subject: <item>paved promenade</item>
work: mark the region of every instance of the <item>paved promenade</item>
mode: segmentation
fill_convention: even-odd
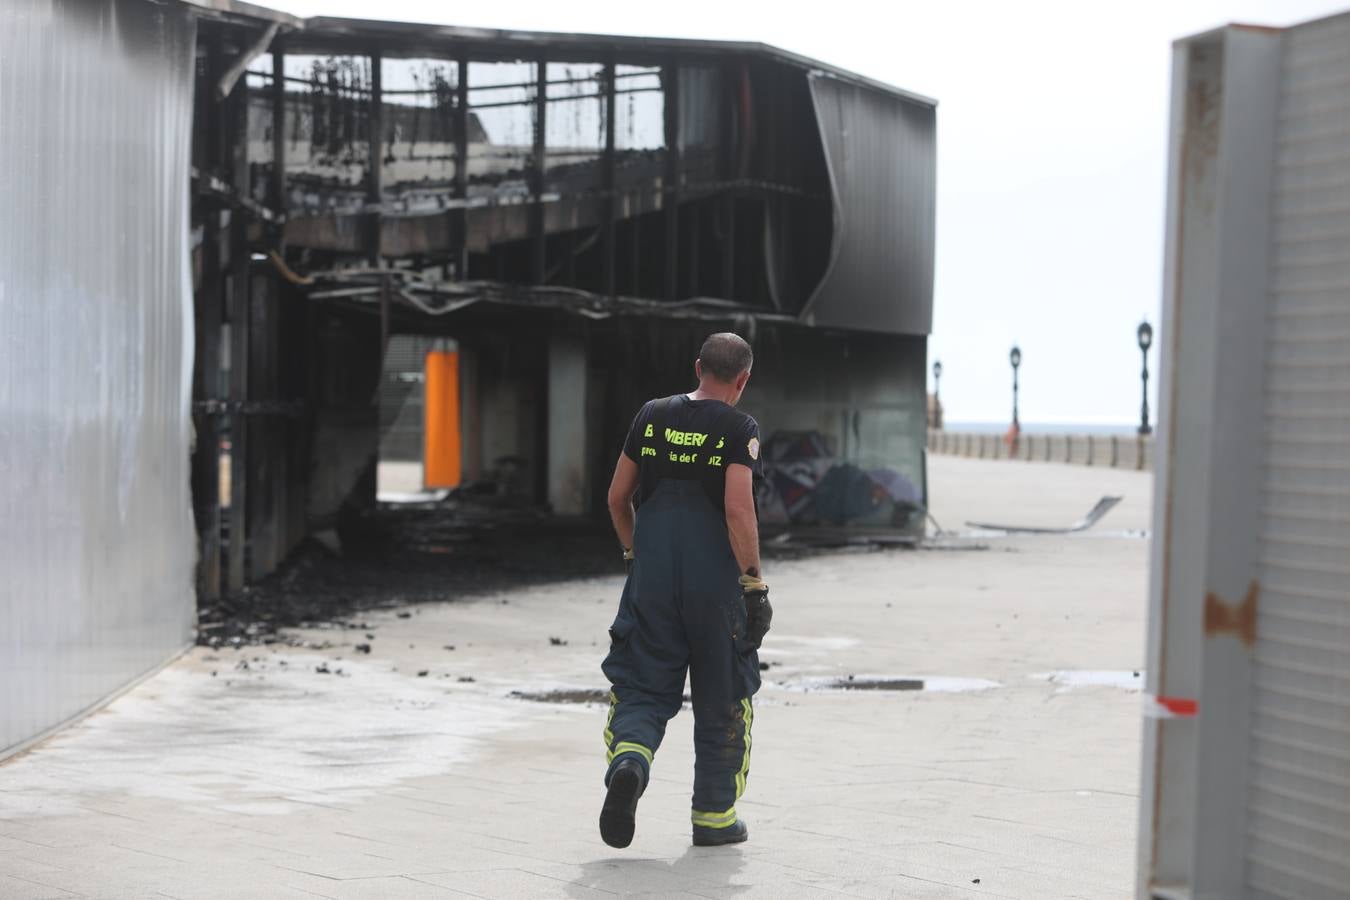
[[[933,457],[930,475],[937,521],[955,533],[967,518],[1066,526],[1109,492],[1126,498],[1092,533],[1065,537],[961,536],[930,550],[845,553],[767,565],[777,616],[762,659],[771,664],[758,700],[749,791],[738,807],[751,826],[751,840],[736,848],[690,847],[691,715],[673,720],[641,806],[634,846],[617,852],[600,843],[595,823],[602,794],[604,705],[572,702],[604,688],[598,667],[620,586],[619,576],[358,616],[358,627],[300,632],[310,646],[195,650],[103,710],[0,768],[0,898],[599,898],[604,897],[1127,898],[1133,885],[1144,624],[1151,477],[1136,472]],[[924,681],[925,690],[828,690],[850,678]]]

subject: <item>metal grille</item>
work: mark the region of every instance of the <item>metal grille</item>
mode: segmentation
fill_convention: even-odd
[[[1285,37],[1274,183],[1272,277],[1264,403],[1267,422],[1258,639],[1253,694],[1246,879],[1253,896],[1295,898],[1345,897],[1350,885],[1350,683],[1350,16],[1292,29]]]
[[[425,355],[438,344],[435,338],[412,335],[396,335],[391,337],[385,359],[379,398],[380,408],[380,456],[381,460],[418,462],[422,460],[424,388],[423,373]]]

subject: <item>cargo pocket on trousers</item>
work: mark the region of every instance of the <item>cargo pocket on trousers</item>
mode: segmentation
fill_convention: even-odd
[[[602,665],[602,670],[611,683],[616,685],[624,682],[628,673],[628,647],[632,633],[636,626],[636,622],[626,604],[621,603],[619,611],[613,623],[609,628],[610,648]]]
[[[733,602],[724,606],[732,640],[734,656],[733,666],[737,680],[737,697],[751,696],[759,689],[761,681],[757,651],[745,637],[748,625],[746,608],[744,600],[738,591]]]
[[[744,601],[741,595],[737,593],[734,599],[723,602],[723,611],[726,624],[737,654],[741,656],[753,651],[750,642],[745,639],[748,626],[747,617],[747,612]]]

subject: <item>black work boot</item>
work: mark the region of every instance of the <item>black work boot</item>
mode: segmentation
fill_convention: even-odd
[[[617,848],[625,848],[631,844],[635,828],[635,812],[638,800],[645,788],[645,773],[641,764],[633,758],[621,760],[610,775],[606,796],[599,819],[599,825],[602,838],[607,845]]]
[[[748,839],[748,828],[743,820],[737,819],[732,825],[722,828],[714,828],[697,825],[693,826],[693,846],[716,846],[743,842]]]

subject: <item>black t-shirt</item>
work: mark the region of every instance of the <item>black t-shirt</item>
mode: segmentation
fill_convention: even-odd
[[[639,505],[649,497],[661,479],[697,480],[701,483],[709,499],[718,510],[724,510],[726,466],[739,463],[750,468],[756,481],[762,476],[758,423],[752,417],[719,400],[693,400],[684,395],[648,401],[636,416],[626,439],[623,452],[640,467]]]

